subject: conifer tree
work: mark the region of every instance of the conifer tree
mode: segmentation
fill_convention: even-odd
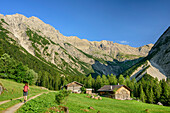
[[[92,88],[95,88],[95,80],[96,79],[92,78]]]
[[[147,85],[145,91],[146,98],[146,102],[150,102],[148,101],[149,97],[149,85]]]
[[[46,87],[46,75],[43,75],[41,78],[41,86]]]
[[[90,88],[92,87],[92,78],[91,73],[87,78],[87,87]]]
[[[148,99],[149,103],[153,103],[154,101],[154,96],[152,87],[151,87],[149,92],[149,96]]]
[[[96,79],[95,86],[96,90],[100,88],[101,88],[102,80],[99,74]]]
[[[4,53],[4,51],[2,47],[0,47],[0,58]]]
[[[130,86],[130,77],[128,76],[126,76],[125,82],[125,86],[126,84],[129,88]]]
[[[162,91],[161,84],[160,85],[159,81],[156,81],[155,85],[154,86],[155,97],[156,101],[160,101],[159,100],[161,96]]]
[[[55,90],[59,90],[59,84],[58,80],[59,82],[59,78],[56,74],[56,76],[54,76],[54,88]]]
[[[125,84],[125,80],[122,74],[119,76],[118,82],[120,85],[124,85]]]
[[[137,83],[135,83],[134,88],[134,96],[136,97],[140,97],[140,84],[142,83],[139,82]],[[143,90],[143,87],[142,88]]]
[[[102,75],[102,82],[101,86],[108,85],[109,83],[108,79],[107,79],[106,75]]]
[[[145,93],[144,93],[142,85],[140,85],[140,100],[143,102],[145,102]]]
[[[108,78],[109,80],[110,85],[117,85],[117,80],[116,75],[111,74]]]
[[[163,78],[162,83],[162,92],[161,101],[163,104],[164,105],[170,105],[170,86],[169,88],[167,83]]]
[[[36,85],[40,86],[41,84],[40,85],[41,81],[42,73],[40,70],[38,73],[38,77]]]

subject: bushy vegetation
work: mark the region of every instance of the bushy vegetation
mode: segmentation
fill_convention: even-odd
[[[142,56],[137,55],[127,54],[121,53],[119,52],[116,57],[117,59],[121,60],[125,59],[129,59],[140,58]]]
[[[37,80],[38,76],[39,75],[35,72],[33,71],[35,70],[30,69],[26,66],[24,65],[20,62],[18,62],[16,61],[7,54],[6,53],[4,54],[0,57],[0,66],[1,64],[0,71],[0,77],[2,78],[13,79],[18,82],[20,83],[24,82],[28,82],[30,84],[35,84]]]
[[[67,97],[67,101],[63,104],[61,104],[61,106],[63,105],[68,107],[70,113],[86,113],[87,111],[90,113],[95,113],[99,112],[104,113],[141,113],[146,112],[146,110],[151,113],[168,113],[170,110],[170,108],[168,107],[155,105],[151,104],[147,104],[142,102],[139,102],[135,100],[123,100],[125,101],[118,100],[102,97],[102,100],[97,100],[85,97],[88,95],[84,94],[71,94]],[[17,111],[18,113],[27,112],[43,112],[41,113],[47,112],[51,112],[51,113],[59,111],[58,105],[55,100],[56,93],[54,92],[52,92],[48,94],[44,94],[38,97],[33,100],[29,101],[25,104]],[[88,108],[93,107],[95,109],[93,110]]]
[[[81,87],[81,92],[84,93],[86,92],[86,88],[84,87],[85,86]]]
[[[68,97],[71,92],[72,91],[68,90],[62,89],[64,90],[61,90],[57,93],[55,97],[57,104],[59,104],[60,105],[66,97]]]
[[[17,113],[29,112],[32,113],[39,113],[52,112],[56,112],[54,111],[50,111],[49,108],[58,106],[58,105],[55,100],[55,96],[56,94],[55,92],[51,92],[47,94],[44,94],[34,99],[29,101],[23,105],[20,109],[18,109]]]
[[[27,35],[29,38],[29,40],[31,40],[33,44],[38,44],[43,46],[51,43],[46,39],[46,38],[39,35],[35,32],[34,33],[31,29],[27,28],[27,32],[26,30]]]
[[[123,77],[130,76],[136,69],[137,71],[137,68],[143,65],[147,65],[147,60],[148,59],[144,58],[143,59],[139,61],[139,62],[128,69],[124,72],[122,74],[125,76]]]
[[[6,23],[4,19],[1,19],[1,21],[7,25],[9,25],[7,22]]]

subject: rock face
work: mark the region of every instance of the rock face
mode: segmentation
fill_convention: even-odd
[[[133,79],[131,78],[136,78],[136,81],[139,81],[146,73],[150,75],[155,78],[158,78],[159,81],[163,79],[166,79],[167,78],[164,73],[161,73],[163,72],[159,70],[161,70],[160,66],[159,66],[153,62],[151,61],[147,61],[146,63],[137,68],[137,70],[136,70],[131,74],[130,78]]]
[[[151,57],[150,61],[154,63],[160,67],[160,71],[165,74],[169,79],[170,77],[170,26],[162,35],[155,44],[154,46],[149,53],[149,54]]]
[[[133,60],[138,58],[147,56],[149,52],[153,45],[154,44],[150,44],[137,48],[131,47],[127,45],[123,45],[109,41],[104,40],[99,42],[95,41],[89,41],[85,39],[79,39],[78,37],[74,36],[67,37],[63,35],[57,30],[53,27],[48,24],[46,24],[42,21],[36,17],[32,17],[28,18],[23,15],[19,14],[15,14],[13,15],[0,15],[0,21],[5,29],[6,29],[10,32],[8,36],[15,40],[21,46],[31,54],[37,58],[42,59],[42,58],[48,62],[50,62],[55,65],[60,69],[66,70],[67,68],[71,72],[76,72],[73,70],[76,70],[82,74],[86,74],[98,72],[96,73],[101,74],[110,74],[112,73],[117,75],[123,71],[127,68],[136,63],[139,60]],[[124,62],[132,59],[131,65],[127,65],[126,68],[122,68],[119,64],[119,62]],[[116,63],[114,60],[115,58],[117,61]]]
[[[130,75],[131,78],[136,78],[137,81],[141,79],[146,73],[150,75],[155,78],[156,76],[158,79],[159,80],[166,79],[167,77],[170,78],[170,46],[170,26],[162,35],[155,44],[151,50],[146,58],[141,62],[135,65],[131,68],[127,70],[125,74]],[[128,72],[131,72],[128,70],[132,70],[133,67],[134,72],[129,74]]]

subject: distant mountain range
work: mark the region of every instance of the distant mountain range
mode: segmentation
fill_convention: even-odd
[[[128,45],[124,45],[103,40],[99,42],[95,41],[89,41],[85,39],[80,39],[76,36],[72,36],[68,37],[63,35],[57,30],[53,27],[45,23],[36,17],[32,17],[28,18],[23,15],[19,14],[12,15],[0,15],[1,31],[0,33],[4,33],[8,35],[9,46],[12,45],[16,47],[24,54],[29,54],[33,57],[57,70],[62,76],[67,74],[68,75],[86,75],[91,74],[94,76],[100,74],[100,75],[105,74],[105,75],[110,74],[118,75],[124,72],[128,69],[146,59],[146,56],[153,56],[146,62],[148,62],[147,66],[151,64],[154,68],[158,69],[158,72],[162,73],[161,77],[162,76],[170,76],[168,73],[169,69],[168,66],[170,65],[168,55],[170,56],[169,49],[170,44],[169,29],[163,34],[155,45],[151,44],[145,45],[141,47],[135,48]],[[134,76],[135,72],[130,74],[133,74],[130,76]]]

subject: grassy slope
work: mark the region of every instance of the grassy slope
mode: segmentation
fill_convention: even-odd
[[[98,111],[100,111],[102,113],[140,113],[144,112],[145,113],[145,110],[148,109],[150,113],[169,113],[170,111],[170,107],[161,106],[157,105],[142,103],[143,102],[138,102],[134,100],[122,100],[124,101],[112,99],[103,97],[103,100],[96,100],[89,98],[86,97],[86,95],[80,94],[72,94],[68,97],[67,104],[65,106],[69,107],[70,113],[81,113],[86,112],[82,110],[86,109],[90,110],[89,111],[89,113],[94,113]],[[89,108],[91,106],[96,110],[94,110],[87,109]]]
[[[138,102],[134,100],[122,100],[124,101],[107,98],[104,98],[104,96],[102,100],[97,100],[89,98],[87,98],[85,94],[70,94],[69,97],[66,98],[63,106],[65,106],[69,108],[69,112],[72,113],[86,113],[85,110],[89,110],[88,113],[98,113],[96,112],[100,111],[100,113],[146,113],[146,111],[144,110],[148,109],[149,111],[149,113],[169,113],[170,111],[170,107],[156,105],[143,103],[142,102]],[[55,107],[57,110],[57,106],[58,106],[55,101],[55,93],[52,93],[52,92],[48,94],[43,94],[42,96],[38,97],[35,99],[28,102],[21,107],[17,112],[40,112],[44,113],[48,111],[49,112],[56,112],[53,110],[54,111],[50,111],[51,106],[52,107]],[[95,110],[88,109],[91,105]]]
[[[23,90],[24,84],[22,83],[18,83],[11,80],[4,79],[0,79],[0,83],[2,83],[2,84],[7,90],[8,91],[4,91],[4,93],[0,95],[0,101],[1,101],[17,98],[23,96]],[[43,90],[36,86],[29,86],[30,88],[30,90],[28,94],[30,95],[37,94],[41,92],[47,91],[48,90]]]
[[[20,97],[24,96],[23,95],[23,92],[22,92],[24,84],[22,83],[17,83],[11,80],[4,79],[0,79],[0,83],[2,83],[2,84],[7,90],[8,91],[4,91],[4,93],[0,95],[0,101],[8,100],[10,99],[14,99]],[[30,90],[31,89],[28,94],[28,100],[31,97],[36,95],[42,92],[46,92],[48,90],[43,90],[36,86],[30,86]],[[23,99],[22,97],[21,99],[13,100],[6,103],[0,105],[0,111],[5,110],[5,109],[10,107],[24,100]]]

